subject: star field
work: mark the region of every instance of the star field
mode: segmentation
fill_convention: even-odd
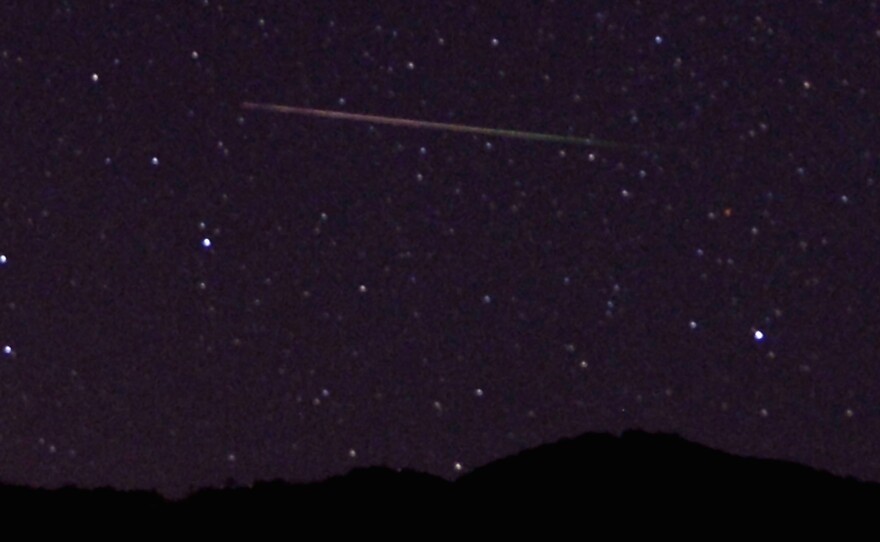
[[[783,459],[880,482],[880,363],[878,359],[880,211],[878,204],[880,9],[877,4],[745,2],[483,3],[332,2],[294,8],[288,3],[203,1],[145,6],[113,2],[0,8],[6,28],[0,34],[0,116],[7,136],[0,152],[0,479],[7,483],[154,488],[170,494],[234,479],[316,480],[368,464],[412,468],[452,478],[499,457],[584,432],[663,431],[734,453]],[[245,111],[245,101],[594,138],[640,148],[594,148]]]

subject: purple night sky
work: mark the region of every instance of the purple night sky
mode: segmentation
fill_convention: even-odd
[[[873,2],[359,2],[203,2],[98,2],[12,3],[0,8],[0,118],[7,140],[0,151],[0,481],[37,486],[154,488],[172,495],[231,479],[311,481],[369,464],[416,469],[449,478],[524,449],[586,432],[662,431],[738,454],[787,459],[841,474],[880,482],[880,169],[880,8]],[[244,101],[595,138],[646,147],[596,148],[243,110]]]

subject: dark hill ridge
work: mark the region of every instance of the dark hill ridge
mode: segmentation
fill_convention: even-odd
[[[690,442],[676,435],[627,431],[620,437],[604,434],[588,434],[527,450],[513,456],[495,461],[464,476],[456,482],[457,489],[472,492],[495,492],[506,495],[523,489],[527,491],[574,486],[602,487],[608,491],[665,491],[668,483],[708,491],[759,488],[764,492],[804,495],[816,490],[827,491],[863,490],[880,495],[880,485],[864,483],[850,478],[843,478],[788,461],[740,457]]]
[[[769,505],[830,505],[845,502],[860,505],[880,506],[880,485],[840,477],[789,462],[738,457],[689,442],[677,436],[629,431],[620,436],[588,434],[535,448],[485,465],[451,482],[438,477],[417,472],[376,467],[361,469],[317,483],[295,485],[280,481],[259,482],[248,488],[204,489],[180,501],[168,501],[153,492],[119,492],[108,489],[92,490],[35,490],[8,486],[0,488],[4,510],[37,507],[44,511],[100,506],[103,511],[167,511],[228,510],[240,514],[339,509],[366,510],[383,508],[432,510],[479,507],[483,505],[554,509],[620,505],[659,508],[682,506],[721,506],[746,502]]]

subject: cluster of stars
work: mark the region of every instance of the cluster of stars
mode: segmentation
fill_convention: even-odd
[[[675,25],[620,23],[637,16],[622,7],[588,15],[586,28],[567,29],[564,17],[491,28],[421,27],[418,20],[347,22],[339,15],[296,33],[316,46],[293,47],[284,13],[233,15],[234,7],[203,1],[205,7],[237,23],[255,50],[253,70],[235,70],[225,49],[195,36],[185,47],[170,39],[167,51],[109,48],[114,53],[83,54],[65,85],[89,93],[67,112],[86,133],[119,134],[119,143],[65,132],[51,135],[59,144],[89,148],[65,177],[41,161],[35,168],[45,192],[3,202],[13,233],[26,239],[2,246],[0,279],[12,278],[3,305],[17,321],[0,329],[1,381],[12,387],[58,363],[72,393],[86,388],[123,406],[141,385],[132,344],[111,344],[124,322],[147,322],[133,334],[177,342],[182,356],[150,377],[193,383],[193,396],[243,392],[227,410],[243,418],[271,400],[287,413],[283,426],[336,439],[328,456],[347,464],[371,461],[379,428],[362,429],[360,419],[399,417],[428,436],[469,435],[431,455],[446,475],[477,462],[460,451],[481,435],[530,434],[534,443],[574,430],[592,430],[645,414],[693,428],[691,414],[710,404],[767,427],[785,417],[787,404],[819,409],[810,395],[819,384],[838,397],[833,417],[865,419],[859,394],[842,385],[812,382],[841,369],[820,340],[799,342],[797,317],[821,316],[802,288],[821,297],[824,285],[844,291],[828,261],[852,267],[860,244],[842,245],[859,212],[876,196],[858,170],[876,170],[876,152],[852,134],[859,166],[829,183],[815,154],[826,112],[870,111],[870,86],[850,75],[799,63],[790,50],[784,65],[754,54],[765,46],[789,47],[771,15],[723,18],[731,30],[722,61],[696,47],[684,50]],[[220,73],[248,73],[234,83],[251,101],[283,96],[291,88],[300,105],[455,122],[482,115],[518,130],[545,122],[551,130],[646,144],[643,151],[502,143],[501,139],[414,134],[402,127],[375,129],[352,145],[337,124],[252,116],[212,94]],[[99,216],[76,219],[77,209],[100,195],[78,192],[76,172],[93,170],[114,176]],[[252,452],[230,437],[209,452],[224,469],[241,470]],[[134,245],[156,265],[96,269],[94,284],[82,276]],[[768,383],[784,388],[784,399],[762,390],[743,398],[740,383],[766,373],[797,376]],[[598,50],[578,71],[555,61],[555,47],[586,48]],[[140,85],[152,94],[162,120],[126,117],[145,100],[128,98]],[[51,433],[37,442],[51,456],[68,448],[66,440]],[[37,62],[6,49],[0,57],[4,70]],[[708,14],[683,22],[698,37],[714,20]],[[516,43],[535,43],[544,60],[533,63]],[[353,50],[351,62],[327,62],[326,52]],[[101,233],[93,262],[91,227],[100,220]],[[182,253],[162,261],[168,245],[178,241]],[[106,343],[89,352],[82,344],[100,335]],[[41,74],[33,89],[48,87],[55,74]],[[701,359],[691,364],[668,361],[684,353]],[[834,122],[857,130],[862,117]],[[705,424],[700,435],[719,435],[715,425]],[[278,449],[305,453],[287,440]],[[65,358],[70,343],[81,351]]]

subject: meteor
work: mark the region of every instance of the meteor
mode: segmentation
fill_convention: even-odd
[[[392,126],[476,134],[505,138],[510,138],[557,143],[610,148],[639,148],[639,146],[589,138],[533,132],[504,129],[480,127],[476,126],[426,121],[411,119],[373,115],[359,114],[328,110],[296,107],[264,103],[245,102],[240,105],[245,109],[323,118],[380,124]]]

